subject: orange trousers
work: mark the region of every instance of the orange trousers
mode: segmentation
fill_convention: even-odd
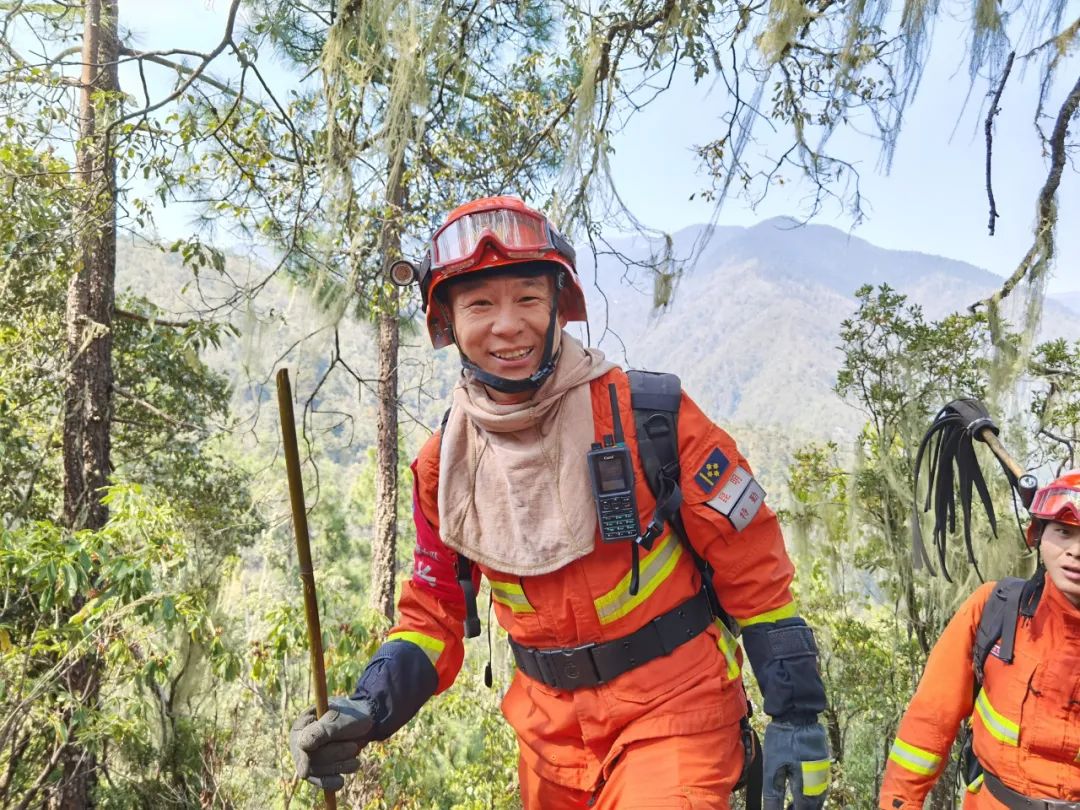
[[[693,810],[729,810],[730,795],[742,771],[744,756],[739,724],[697,734],[638,741],[627,745],[608,770],[605,783],[594,793],[561,786],[542,778],[519,760],[519,777],[524,810],[568,810],[588,807],[595,794],[591,810],[647,810],[686,808]]]

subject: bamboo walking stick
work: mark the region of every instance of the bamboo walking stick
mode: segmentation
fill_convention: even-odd
[[[309,641],[311,668],[315,686],[317,714],[321,717],[328,709],[328,698],[317,597],[311,554],[304,496],[292,402],[292,396],[287,369],[281,368],[276,375],[279,409],[296,545],[303,588],[305,612]],[[337,810],[336,793],[328,788],[325,792],[326,807],[330,810]]]

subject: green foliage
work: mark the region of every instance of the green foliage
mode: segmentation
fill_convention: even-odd
[[[331,692],[348,692],[388,627],[365,607],[376,466],[365,448],[375,430],[338,405],[364,396],[370,381],[336,327],[351,315],[378,316],[396,305],[380,275],[385,259],[431,231],[443,212],[467,197],[514,191],[598,232],[590,204],[619,206],[613,188],[603,188],[612,135],[672,70],[720,71],[719,54],[729,47],[757,78],[752,106],[795,132],[800,169],[826,189],[852,178],[851,167],[807,145],[867,111],[902,110],[907,91],[889,72],[900,54],[917,63],[935,6],[922,0],[904,4],[905,41],[887,39],[881,3],[603,3],[586,8],[522,2],[443,7],[385,2],[342,2],[334,25],[308,3],[253,1],[228,40],[236,74],[224,80],[174,64],[178,80],[193,82],[175,103],[138,111],[135,96],[112,98],[121,228],[149,229],[158,204],[195,199],[204,203],[204,232],[174,241],[162,256],[178,263],[201,305],[183,321],[158,307],[161,280],[145,267],[108,326],[113,339],[111,519],[101,530],[70,532],[60,526],[64,311],[79,232],[92,226],[71,162],[77,137],[74,51],[82,21],[76,5],[15,4],[1,34],[6,73],[0,91],[0,563],[0,808],[49,802],[61,776],[57,758],[73,740],[96,758],[101,774],[93,802],[105,808],[295,806],[314,798],[295,778],[284,742],[289,723],[311,700],[306,631],[275,432],[257,410],[271,395],[255,362],[286,358],[313,333],[334,331],[330,357],[300,360],[313,379],[300,421],[316,464],[305,466]],[[836,389],[870,418],[851,461],[835,446],[806,448],[794,458],[790,522],[800,544],[802,610],[819,631],[824,674],[834,699],[826,718],[840,762],[834,802],[848,807],[874,793],[885,746],[937,630],[969,582],[943,588],[912,569],[906,543],[912,450],[929,417],[945,399],[991,390],[986,319],[959,315],[929,323],[894,290],[865,288],[841,335],[846,358]],[[458,684],[387,745],[371,746],[349,794],[360,807],[516,808],[514,737],[478,676],[483,647],[473,644]],[[1040,346],[1031,373],[1041,463],[1071,466],[1077,433],[1080,348],[1059,342]],[[318,306],[304,311],[280,354],[265,335],[281,323],[249,302],[271,286],[269,277],[243,279],[216,239],[224,232],[272,245],[289,277],[306,285]],[[733,178],[747,188],[784,179],[741,163],[749,131],[735,114],[731,131],[702,149],[723,195]],[[989,2],[975,6],[975,60],[1001,50],[1007,19]],[[401,397],[423,423],[436,424],[452,358],[435,361],[434,396]],[[273,48],[303,80],[283,91],[264,80],[256,58]],[[412,536],[407,486],[399,495],[399,571],[407,567]],[[668,301],[678,272],[660,255],[657,301]],[[1049,76],[1076,37],[1074,28],[1055,36]],[[1026,562],[999,552],[992,570],[1013,570]],[[19,53],[26,40],[47,52],[37,65]],[[72,687],[89,669],[94,698]],[[254,416],[238,430],[238,405],[252,405]],[[220,319],[240,309],[246,331]],[[398,442],[403,461],[413,449],[419,436]],[[883,120],[887,146],[900,112]],[[132,192],[140,178],[152,189],[147,200]],[[207,364],[215,356],[231,371],[224,376]],[[205,296],[216,283],[226,288],[214,303]]]
[[[362,777],[354,787],[360,806],[371,809],[393,807],[409,810],[489,810],[514,810],[521,807],[517,789],[517,740],[498,708],[498,695],[482,685],[475,659],[465,670],[452,691],[430,702],[411,724],[385,745],[369,749]]]
[[[831,700],[825,718],[840,769],[833,796],[843,806],[855,806],[861,798],[876,795],[895,728],[920,677],[930,649],[960,601],[978,584],[959,542],[951,538],[947,558],[950,572],[964,574],[952,584],[914,567],[909,520],[918,520],[924,494],[914,492],[911,481],[916,447],[937,411],[950,400],[971,396],[984,399],[994,390],[1001,347],[1016,346],[1022,338],[1003,327],[993,336],[988,318],[981,315],[954,315],[928,322],[919,308],[887,286],[858,290],[858,309],[840,330],[844,360],[835,389],[868,416],[852,456],[834,444],[810,445],[797,452],[789,474],[791,503],[781,514],[795,541],[800,577],[798,582],[801,611],[818,632],[823,677]],[[1016,413],[990,408],[1004,429],[1002,437],[1019,458],[1028,453],[1029,467],[1071,465],[1080,397],[1080,347],[1058,340],[1038,346],[1024,383],[1030,406]],[[987,578],[1030,573],[1033,561],[1018,542],[1009,490],[993,456],[979,455],[1001,521],[996,539],[978,516],[974,530],[977,553]],[[934,808],[953,807],[956,800],[952,762],[930,798]],[[1034,424],[1036,442],[1016,442]],[[1014,391],[1005,404],[1016,402]]]
[[[873,568],[862,553],[865,545],[851,507],[852,474],[844,467],[836,444],[806,446],[798,452],[790,469],[791,506],[780,514],[796,543],[797,583],[800,612],[815,630],[821,654],[819,661],[830,702],[823,718],[838,767],[834,771],[831,797],[838,806],[863,806],[859,801],[876,794],[892,732],[909,696],[923,660],[916,641],[890,606],[882,603]]]
[[[0,620],[4,642],[0,660],[0,673],[6,686],[0,698],[0,736],[6,743],[0,758],[11,764],[17,774],[4,795],[34,795],[29,784],[52,747],[75,735],[103,757],[107,768],[126,770],[139,762],[125,760],[123,751],[143,750],[146,762],[175,759],[177,743],[160,727],[155,704],[164,712],[182,672],[196,648],[223,684],[238,675],[238,656],[224,644],[198,567],[206,562],[199,548],[190,543],[187,526],[165,494],[130,485],[112,487],[106,498],[112,516],[104,530],[68,533],[51,521],[28,523],[0,532],[0,581],[7,596]],[[96,705],[86,704],[66,687],[69,670],[87,656],[100,671],[102,700]],[[102,785],[103,804],[126,801]],[[175,780],[159,772],[157,780],[176,789]],[[174,778],[195,763],[175,764]],[[108,748],[112,740],[124,740],[119,750]],[[154,784],[143,784],[136,789],[154,792]],[[179,723],[199,723],[198,718],[180,718]],[[12,763],[12,751],[21,753]]]
[[[1030,411],[1033,420],[1037,441],[1033,449],[1035,466],[1052,470],[1054,475],[1078,467],[1075,449],[1080,438],[1080,343],[1069,344],[1063,338],[1037,345],[1031,363],[1031,373],[1037,383],[1031,400]]]
[[[840,333],[845,359],[837,379],[836,391],[868,413],[878,431],[897,430],[914,415],[915,425],[922,425],[924,417],[935,412],[937,398],[954,392],[979,397],[985,392],[988,367],[987,350],[989,342],[987,319],[985,315],[949,315],[940,321],[927,323],[917,305],[908,304],[905,296],[885,285],[877,289],[867,285],[856,291],[857,309],[855,316],[843,322]]]
[[[932,595],[923,595],[916,586],[907,532],[915,494],[912,488],[912,470],[918,444],[936,412],[947,402],[962,397],[983,397],[989,386],[992,346],[986,316],[952,314],[938,321],[926,322],[919,307],[908,304],[905,297],[884,285],[876,291],[867,285],[856,292],[859,304],[855,317],[843,322],[840,335],[845,358],[837,379],[836,391],[869,416],[857,446],[852,506],[860,516],[867,543],[857,551],[863,563],[881,576],[880,584],[892,600],[906,612],[926,653],[946,617],[975,582],[969,579],[956,586],[934,586]],[[991,576],[1008,569],[1004,554],[996,553],[987,570]],[[959,557],[949,569],[962,571],[969,566]]]
[[[155,306],[132,294],[122,299],[113,325],[112,483],[103,499],[112,517],[102,530],[70,532],[60,525],[62,389],[67,359],[57,348],[64,345],[66,290],[77,257],[73,233],[76,202],[69,168],[52,150],[35,147],[41,133],[15,118],[0,137],[0,175],[9,186],[11,206],[0,219],[0,447],[5,462],[0,477],[0,685],[0,807],[46,802],[59,780],[58,755],[75,739],[102,767],[95,801],[106,807],[195,806],[216,779],[205,759],[224,737],[193,696],[234,683],[241,672],[241,651],[218,604],[219,589],[233,574],[236,552],[261,530],[261,519],[251,511],[247,472],[237,464],[222,428],[228,420],[230,389],[199,357],[231,332],[228,326],[195,321],[179,326],[159,322]],[[96,696],[92,701],[74,686],[87,670]]]

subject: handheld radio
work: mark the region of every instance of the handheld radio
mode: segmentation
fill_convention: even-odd
[[[613,434],[603,436],[603,443],[593,443],[587,459],[600,528],[602,540],[606,542],[637,539],[640,535],[639,515],[636,502],[634,474],[630,452],[625,443],[615,385],[611,384],[608,391],[611,399],[613,422]]]

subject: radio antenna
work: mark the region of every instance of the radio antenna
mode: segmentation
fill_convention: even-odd
[[[615,384],[609,384],[609,392],[613,422],[613,438],[616,445],[624,444],[625,441],[618,402],[617,391]]]

